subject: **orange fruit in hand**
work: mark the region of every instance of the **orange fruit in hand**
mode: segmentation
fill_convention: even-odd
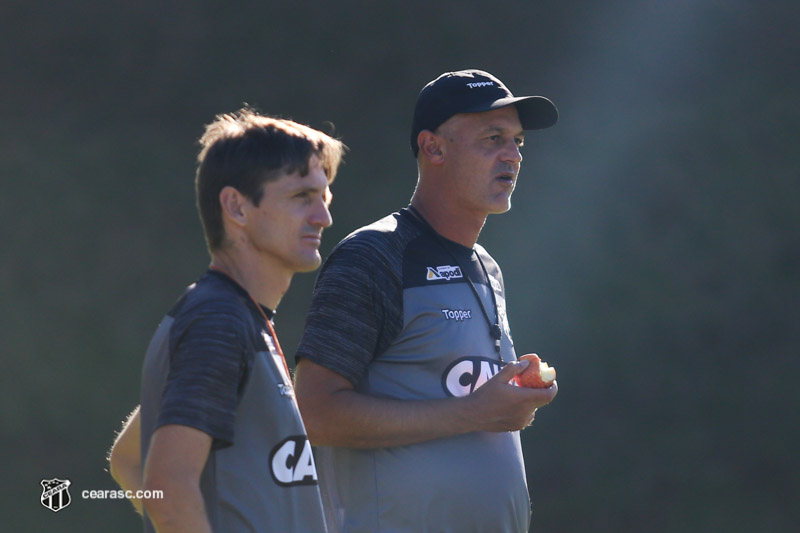
[[[515,376],[516,381],[519,386],[534,388],[546,388],[553,384],[556,376],[556,372],[554,367],[550,367],[547,363],[542,361],[536,354],[525,354],[519,358],[520,361],[525,360],[530,361],[530,365],[522,372]]]

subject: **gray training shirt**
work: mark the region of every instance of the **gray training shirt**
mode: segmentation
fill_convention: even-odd
[[[444,398],[469,394],[500,370],[502,363],[475,293],[466,280],[469,275],[492,323],[495,319],[495,305],[490,291],[494,291],[502,331],[501,354],[505,363],[516,359],[506,317],[502,275],[496,263],[479,244],[472,250],[436,235],[432,228],[405,209],[351,234],[337,246],[320,272],[298,355],[334,371],[352,381],[357,391],[376,396],[408,400]],[[351,533],[409,532],[498,533],[527,533],[530,522],[530,503],[518,432],[478,432],[406,446],[365,450],[319,447],[316,456],[329,530]]]
[[[213,438],[211,451],[201,477],[201,488],[212,531],[230,533],[298,532],[326,532],[316,471],[311,448],[295,401],[293,388],[263,317],[246,292],[231,279],[217,271],[210,271],[190,287],[161,323],[151,342],[144,362],[141,395],[142,459],[144,465],[153,432],[164,424],[179,424],[201,430]],[[151,521],[145,517],[145,532],[153,532]]]

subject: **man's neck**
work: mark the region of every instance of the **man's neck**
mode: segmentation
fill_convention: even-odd
[[[487,217],[478,215],[472,216],[449,207],[446,202],[434,202],[428,201],[421,195],[416,194],[412,197],[411,205],[439,235],[469,248],[473,249]]]
[[[291,273],[248,258],[245,254],[238,253],[230,248],[212,254],[211,268],[221,271],[229,276],[248,292],[256,302],[272,310],[276,309],[282,297],[288,289],[292,278]]]

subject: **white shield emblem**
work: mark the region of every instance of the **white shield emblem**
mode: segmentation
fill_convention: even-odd
[[[41,502],[43,506],[55,512],[57,512],[69,505],[71,500],[68,488],[71,483],[69,480],[62,480],[54,478],[49,480],[41,480],[43,491],[41,497]]]

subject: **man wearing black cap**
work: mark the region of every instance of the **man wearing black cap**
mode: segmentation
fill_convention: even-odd
[[[555,384],[545,389],[528,389],[508,384],[528,363],[517,361],[507,319],[502,273],[493,258],[476,242],[487,215],[508,211],[520,166],[524,130],[552,127],[558,117],[555,106],[543,96],[516,97],[496,78],[486,72],[471,70],[443,74],[423,88],[416,103],[410,146],[418,162],[419,177],[410,206],[357,231],[343,240],[331,254],[319,275],[302,342],[297,353],[296,394],[310,440],[317,447],[316,459],[330,530],[348,532],[528,532],[531,516],[519,431],[531,423],[536,409],[550,402],[558,391]]]

